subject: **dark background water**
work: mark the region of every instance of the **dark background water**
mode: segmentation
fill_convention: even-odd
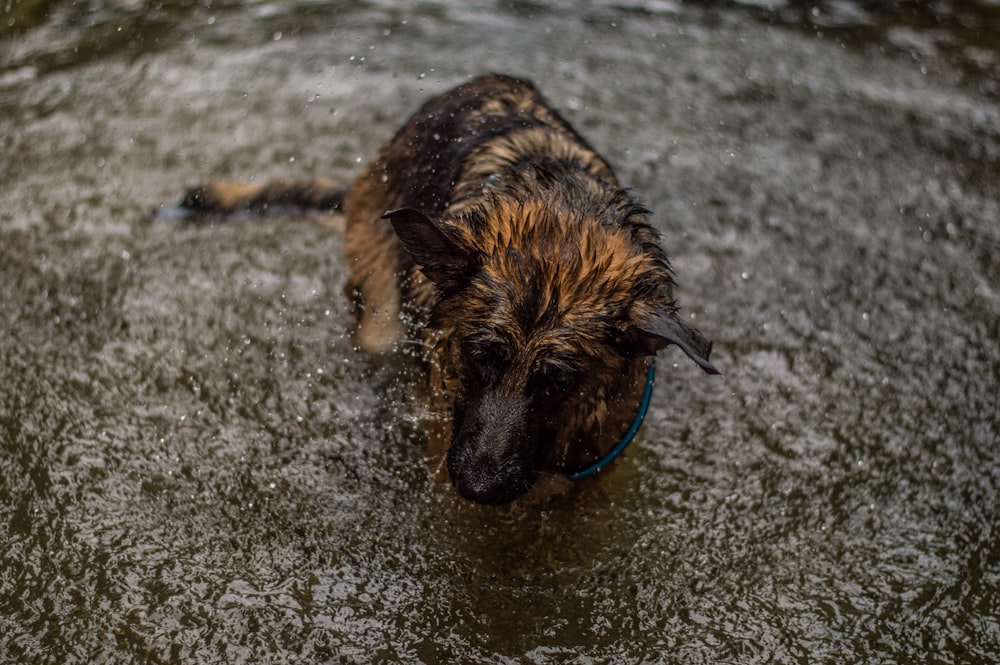
[[[1000,51],[1000,10],[994,2],[794,2],[406,3],[12,2],[0,7],[0,661],[13,663],[168,662],[886,662],[991,663],[1000,660]],[[615,467],[566,494],[498,510],[469,505],[430,478],[417,425],[423,406],[406,360],[382,367],[350,348],[339,230],[306,221],[267,219],[198,226],[148,218],[147,212],[204,178],[330,177],[347,181],[426,96],[488,69],[530,76],[649,202],[679,274],[683,309],[713,337],[722,380],[705,377],[676,354],[664,354],[650,415],[638,440]]]

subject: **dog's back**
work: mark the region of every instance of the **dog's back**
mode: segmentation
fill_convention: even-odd
[[[531,83],[504,75],[494,74],[479,77],[425,103],[397,133],[347,192],[344,208],[348,219],[343,248],[352,271],[348,286],[358,309],[357,339],[361,347],[373,352],[387,351],[407,333],[400,322],[400,312],[427,306],[430,292],[409,255],[404,251],[389,222],[380,218],[388,210],[411,208],[435,218],[447,209],[454,213],[487,193],[497,175],[519,164],[555,160],[585,171],[608,186],[617,187],[617,180],[610,167],[558,113],[552,109]],[[416,312],[408,318],[419,325],[422,317]]]

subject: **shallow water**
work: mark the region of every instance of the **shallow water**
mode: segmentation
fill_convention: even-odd
[[[1000,83],[997,7],[986,2],[908,11],[840,1],[814,11],[777,1],[707,8],[670,2],[462,4],[381,2],[334,6],[323,3],[166,3],[146,12],[136,3],[19,3],[0,10],[0,387],[0,662],[171,662],[996,662],[1000,657]],[[198,226],[146,217],[201,179],[321,175],[346,181],[425,97],[486,69],[530,76],[649,202],[678,271],[683,309],[712,337],[723,379],[708,378],[674,352],[663,354],[651,411],[637,441],[613,468],[563,494],[498,510],[469,505],[430,479],[417,422],[423,406],[405,357],[384,367],[350,348],[339,231],[306,221],[267,219]]]

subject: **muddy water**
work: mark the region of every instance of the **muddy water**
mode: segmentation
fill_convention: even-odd
[[[345,7],[314,3],[165,3],[145,12],[134,3],[20,3],[0,9],[0,552],[0,661],[25,663],[296,662],[996,662],[1000,657],[1000,112],[1000,42],[995,5],[983,2],[896,13],[850,3],[696,7],[672,2],[462,4],[374,2]],[[323,175],[346,181],[425,96],[487,69],[530,76],[650,203],[679,273],[684,310],[714,337],[722,379],[707,378],[675,353],[663,354],[651,412],[636,443],[615,467],[565,494],[500,510],[471,506],[429,480],[417,421],[423,407],[406,357],[380,364],[351,349],[338,231],[310,221],[267,219],[198,226],[147,218],[146,213],[201,179]]]

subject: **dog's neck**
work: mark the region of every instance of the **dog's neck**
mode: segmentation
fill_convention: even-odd
[[[586,468],[568,475],[569,480],[577,481],[596,473],[609,464],[632,442],[643,422],[651,400],[655,374],[655,360],[649,367],[646,377],[646,382],[641,402],[630,427],[614,447],[597,461]]]

